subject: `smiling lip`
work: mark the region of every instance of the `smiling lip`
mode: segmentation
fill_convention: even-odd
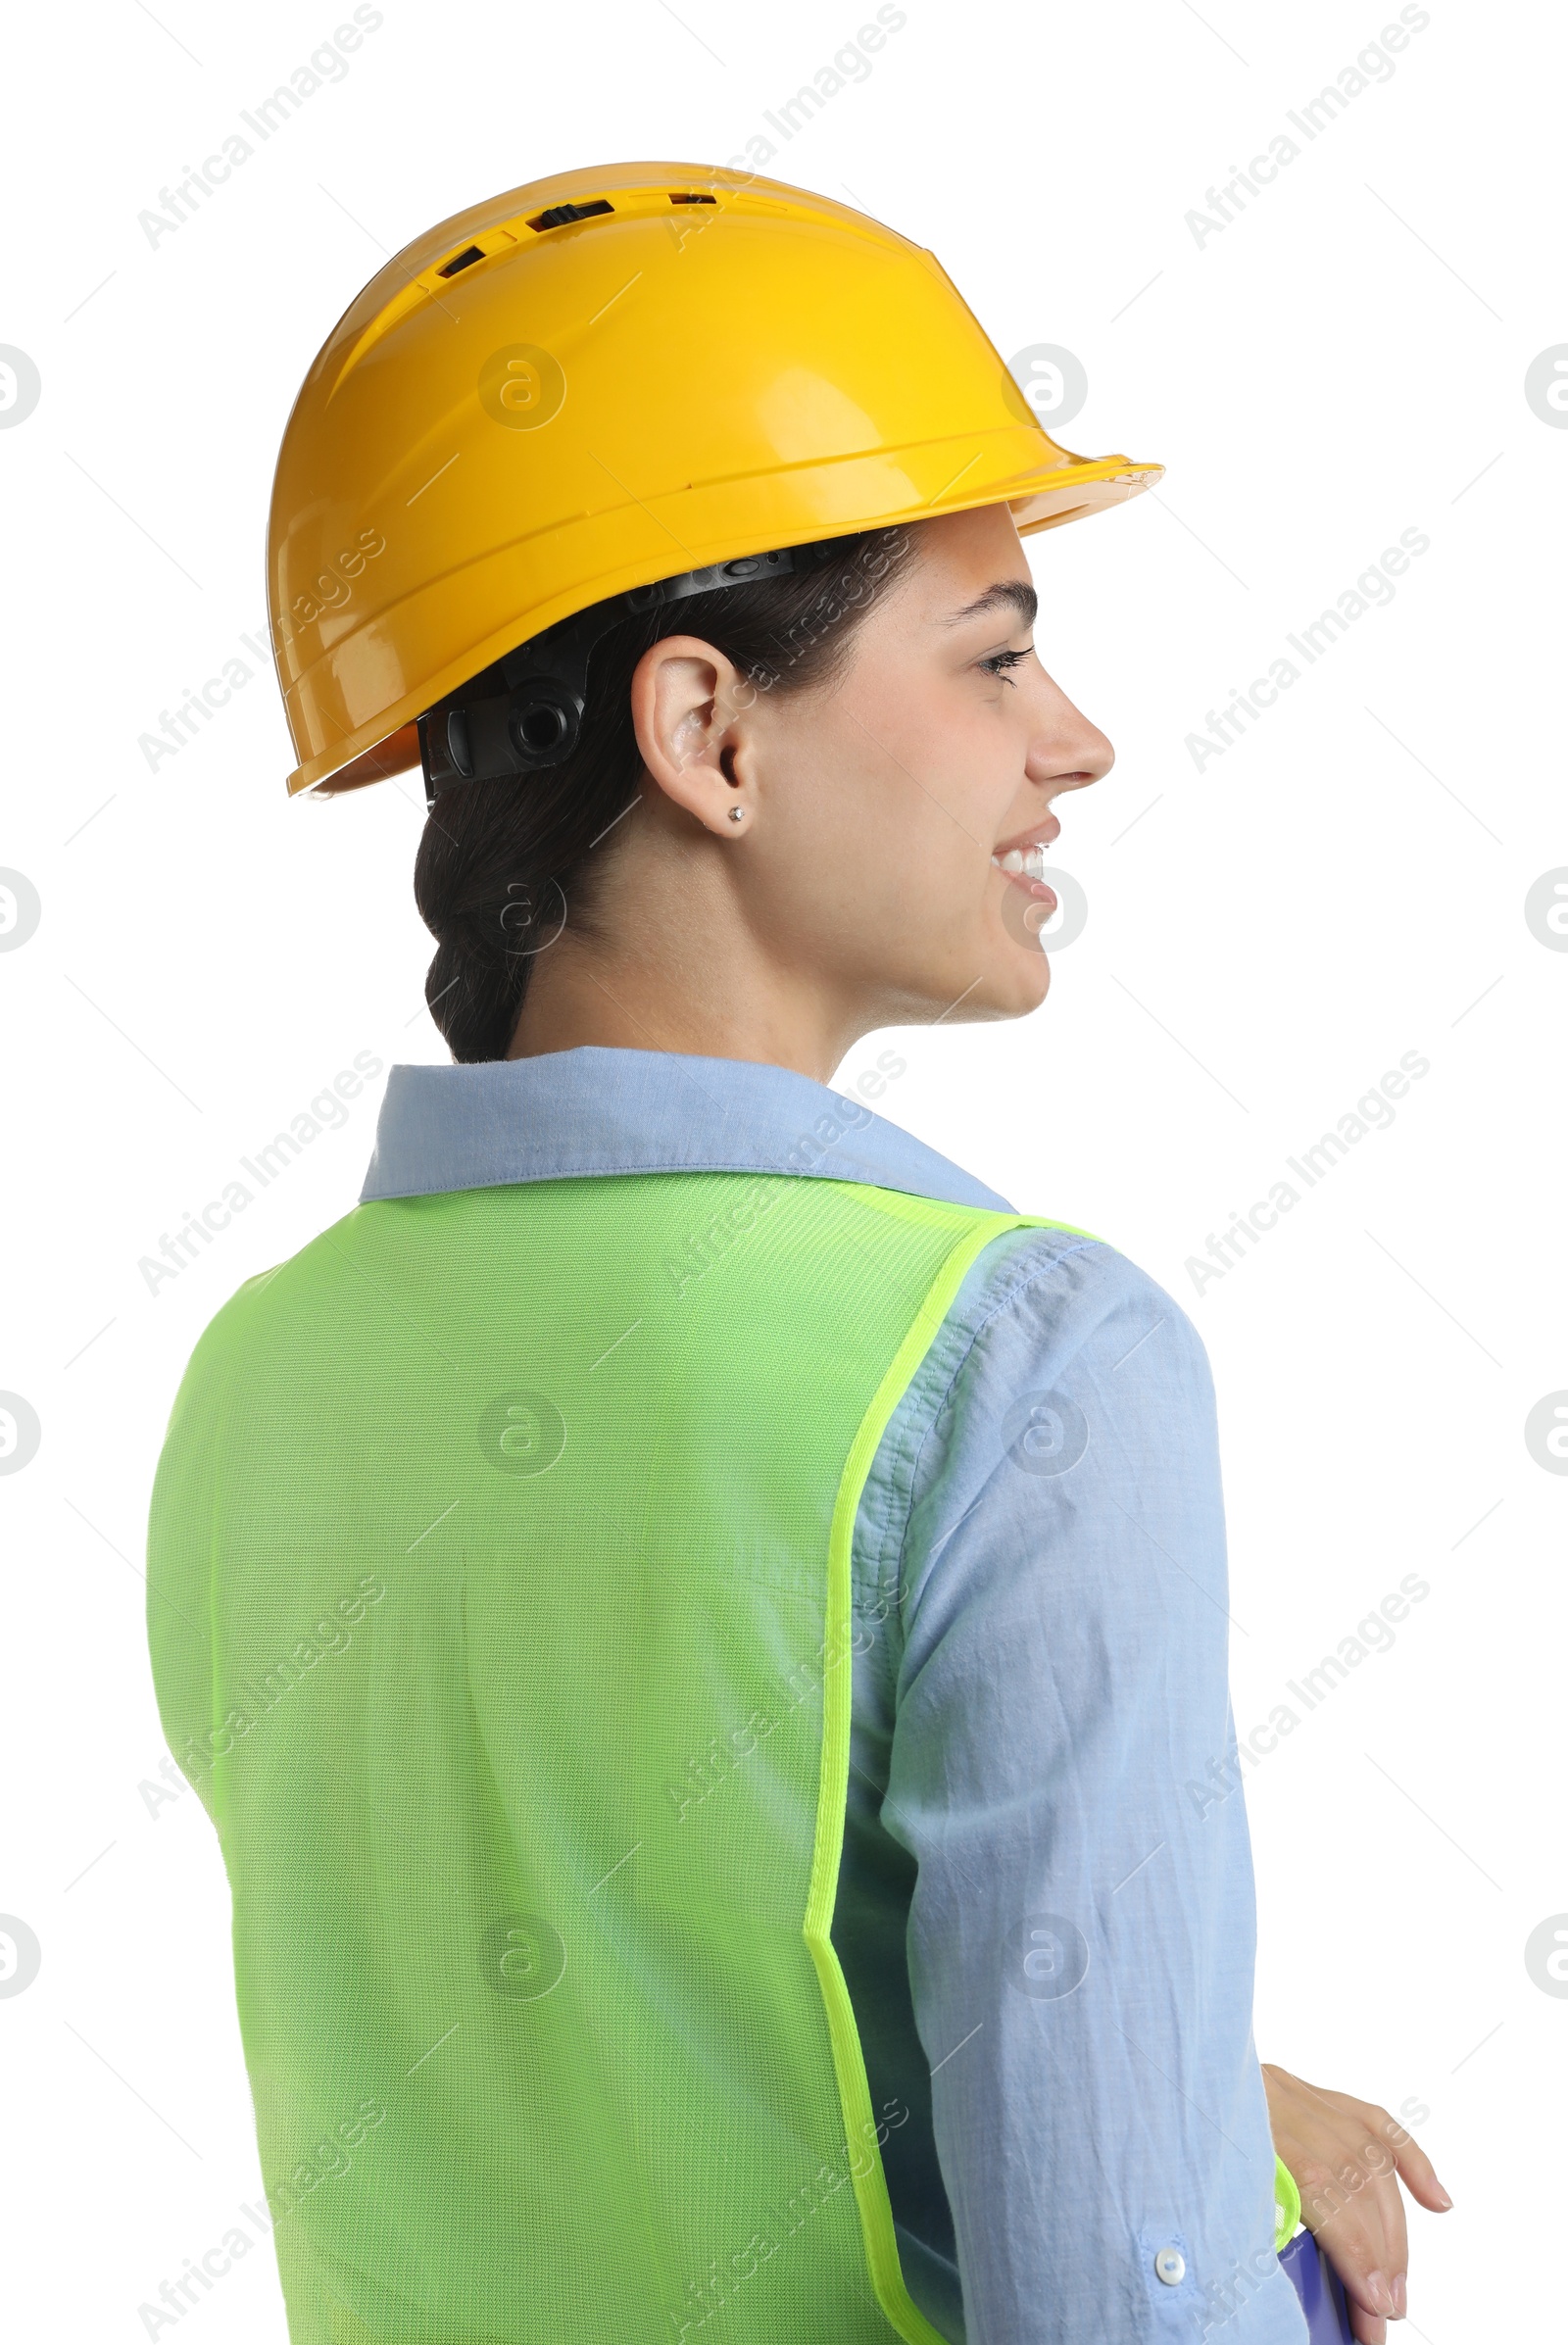
[[[1059,818],[1048,810],[1037,823],[1023,832],[998,843],[992,854],[999,858],[1011,851],[1025,852],[1031,848],[1046,848],[1054,844],[1060,836],[1061,826]]]
[[[1047,883],[1035,879],[1026,873],[1003,873],[1007,885],[1022,890],[1031,901],[1045,904],[1053,913],[1057,907],[1059,901],[1054,892]]]

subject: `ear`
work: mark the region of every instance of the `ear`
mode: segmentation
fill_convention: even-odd
[[[730,836],[745,826],[731,817],[731,807],[752,810],[745,710],[758,697],[732,662],[701,637],[677,635],[662,639],[642,656],[630,683],[630,703],[638,749],[648,773],[668,798],[716,834]]]

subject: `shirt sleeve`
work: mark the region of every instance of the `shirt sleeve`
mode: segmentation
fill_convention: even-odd
[[[1274,2252],[1274,2156],[1251,2029],[1255,1902],[1244,1801],[1225,1763],[1234,1739],[1229,1699],[1227,1573],[1213,1388],[1201,1341],[1177,1303],[1110,1246],[1039,1230],[1017,1243],[924,1438],[915,1469],[901,1577],[902,1638],[883,1827],[917,1860],[906,1949],[915,2023],[931,2073],[933,2130],[954,2220],[967,2345],[1152,2345],[1224,2325],[1227,2345],[1303,2345],[1306,2325]]]

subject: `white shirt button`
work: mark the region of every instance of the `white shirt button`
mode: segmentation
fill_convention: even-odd
[[[1186,2266],[1184,2258],[1175,2247],[1167,2247],[1158,2251],[1154,2259],[1154,2268],[1156,2275],[1161,2282],[1171,2286],[1177,2286],[1185,2277]]]

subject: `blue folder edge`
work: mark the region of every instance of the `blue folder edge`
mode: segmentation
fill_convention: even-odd
[[[1309,2345],[1354,2345],[1343,2287],[1309,2230],[1303,2228],[1280,2251],[1279,2262],[1294,2285],[1306,2321]]]

